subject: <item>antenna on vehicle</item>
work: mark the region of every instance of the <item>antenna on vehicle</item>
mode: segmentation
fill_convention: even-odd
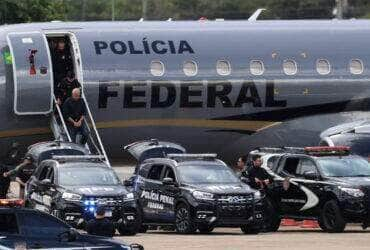
[[[248,19],[248,21],[257,21],[258,18],[262,12],[266,10],[267,9],[261,8],[257,9]]]

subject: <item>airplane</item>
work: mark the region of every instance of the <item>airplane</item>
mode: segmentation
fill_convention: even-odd
[[[341,130],[340,125],[361,124],[369,120],[370,72],[370,20],[299,20],[212,21],[208,20],[190,21],[170,21],[70,22],[52,22],[6,25],[0,26],[0,140],[0,147],[3,154],[15,141],[26,147],[32,143],[56,137],[55,126],[50,129],[50,122],[57,107],[54,102],[53,64],[51,55],[50,40],[63,38],[67,40],[73,60],[73,68],[82,87],[84,98],[89,108],[91,130],[96,132],[96,140],[111,158],[124,158],[123,146],[135,141],[153,138],[180,143],[191,152],[215,152],[226,161],[234,163],[238,157],[257,147],[268,146],[293,146],[351,144],[367,142],[367,133],[359,134],[354,131],[352,135],[366,140],[351,140],[351,132],[347,129]],[[343,130],[347,133],[346,140],[340,140]],[[369,147],[360,154],[367,156],[370,151]],[[59,121],[59,126],[65,128],[65,123]]]

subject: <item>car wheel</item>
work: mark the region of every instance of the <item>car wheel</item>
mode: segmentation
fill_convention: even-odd
[[[200,233],[205,234],[211,233],[214,229],[214,227],[213,226],[205,225],[198,225],[198,229]]]
[[[244,225],[240,227],[242,228],[241,229],[244,234],[255,235],[260,233],[260,228],[258,228],[248,225]]]
[[[268,198],[266,200],[266,206],[264,216],[264,225],[267,231],[270,232],[274,232],[278,231],[279,227],[280,227],[281,221],[279,214],[272,201]]]
[[[120,235],[123,236],[132,236],[136,235],[136,234],[138,231],[137,226],[129,227],[128,227],[122,223],[122,224],[119,225],[117,229]]]
[[[346,223],[342,215],[339,207],[336,201],[334,200],[330,200],[324,204],[319,220],[321,225],[320,227],[324,230],[332,233],[343,232],[345,228],[346,224]]]
[[[176,216],[175,221],[176,230],[178,233],[185,234],[190,234],[195,232],[196,230],[195,224],[192,219],[191,217],[190,210],[188,206],[184,204],[181,204],[177,207],[175,215]]]

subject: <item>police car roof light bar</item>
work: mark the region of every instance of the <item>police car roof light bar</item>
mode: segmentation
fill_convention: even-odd
[[[217,158],[217,154],[213,153],[206,153],[204,154],[167,154],[167,158],[174,159],[187,159],[191,158],[196,159],[213,159]]]
[[[315,147],[305,147],[304,149],[307,154],[320,155],[346,155],[350,154],[350,147],[346,146],[333,146],[335,147],[329,146],[319,146]]]
[[[296,153],[300,153],[304,152],[304,148],[296,147],[279,147],[275,148],[271,147],[261,147],[256,149],[261,152],[272,153],[283,153],[287,152]]]

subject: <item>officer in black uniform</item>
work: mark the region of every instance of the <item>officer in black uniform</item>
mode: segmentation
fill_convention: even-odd
[[[16,175],[16,180],[20,185],[20,192],[19,196],[22,200],[24,198],[24,194],[25,186],[28,180],[29,180],[33,173],[36,168],[37,167],[33,164],[33,160],[30,155],[26,155],[23,162],[14,169],[3,174],[4,177],[9,177],[15,175]]]
[[[57,87],[64,77],[66,77],[68,71],[72,70],[73,64],[71,55],[66,45],[65,39],[58,39],[56,47],[52,54],[53,64],[54,80],[55,88],[57,91]]]
[[[263,162],[262,161],[261,157],[255,154],[252,158],[252,165],[248,172],[250,186],[258,190],[265,190],[271,183],[272,185],[273,178],[268,174],[266,170],[261,167]]]
[[[0,167],[0,199],[6,199],[7,194],[10,184],[10,178],[3,175],[8,171],[8,170],[7,166],[1,164]]]
[[[115,233],[115,228],[113,222],[112,222],[106,218],[105,217],[105,208],[103,207],[98,207],[96,211],[96,214],[95,219],[91,219],[87,224],[86,229],[87,233],[93,235],[109,237],[113,237]]]

